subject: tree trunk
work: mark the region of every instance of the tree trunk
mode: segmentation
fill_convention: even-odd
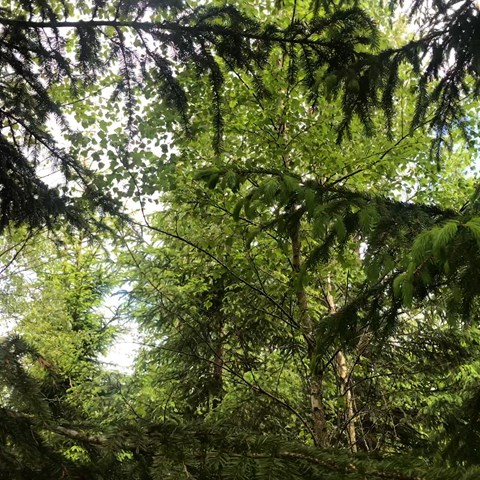
[[[340,388],[340,394],[345,398],[345,408],[344,415],[349,447],[353,453],[357,452],[357,443],[355,421],[355,412],[353,395],[350,386],[351,385],[347,359],[344,353],[340,349],[335,356],[335,366]],[[328,277],[327,284],[327,300],[330,314],[336,313],[336,305],[331,292],[331,281]]]
[[[350,381],[347,361],[346,357],[342,351],[338,351],[335,357],[335,364],[340,385],[340,393],[345,399],[345,420],[349,446],[352,452],[357,452],[357,444],[355,420],[355,416],[354,401],[351,388],[350,387]]]
[[[323,399],[323,374],[312,373],[309,379],[309,393],[312,412],[312,419],[315,445],[319,447],[326,447],[328,442],[327,429]],[[297,302],[299,310],[299,321],[307,347],[308,358],[311,361],[315,352],[315,344],[313,328],[313,323],[308,308],[308,301],[306,292],[303,286],[298,285],[296,291]],[[292,253],[292,265],[294,272],[299,273],[302,266],[301,249],[300,226],[298,222],[291,233]]]

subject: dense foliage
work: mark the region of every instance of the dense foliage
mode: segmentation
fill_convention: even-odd
[[[0,348],[0,477],[7,479],[358,479],[475,479],[480,475],[480,329],[480,221],[477,173],[480,15],[475,2],[417,1],[408,6],[375,2],[250,2],[114,1],[26,0],[0,3],[0,120],[1,307],[5,323]],[[112,366],[107,353],[125,331],[139,343],[134,363],[126,371]]]

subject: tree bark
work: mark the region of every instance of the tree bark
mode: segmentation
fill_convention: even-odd
[[[348,439],[348,444],[352,452],[357,453],[357,442],[355,420],[355,412],[353,394],[351,388],[350,376],[347,359],[344,353],[340,349],[335,356],[335,366],[340,389],[340,394],[345,398],[345,408],[344,415],[346,428]],[[330,277],[327,278],[327,301],[330,314],[334,314],[337,311],[335,302],[331,290],[332,290]]]
[[[316,373],[311,373],[309,380],[309,395],[311,404],[314,439],[316,446],[321,447],[326,447],[328,443],[328,435],[323,396],[323,375]],[[302,285],[298,285],[296,289],[296,294],[299,311],[299,323],[302,329],[304,338],[307,345],[307,352],[309,360],[311,361],[315,352],[315,344],[313,328],[313,324],[308,307],[308,299],[305,289]],[[292,256],[292,265],[294,272],[299,273],[302,267],[300,225],[296,223],[291,234]]]

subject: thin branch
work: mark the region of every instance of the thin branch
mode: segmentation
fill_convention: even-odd
[[[272,33],[245,31],[240,32],[235,29],[218,25],[182,25],[177,22],[168,21],[160,22],[117,20],[104,20],[52,21],[39,21],[15,19],[0,17],[0,24],[21,29],[39,29],[44,28],[53,29],[76,28],[91,28],[96,29],[105,27],[122,28],[129,28],[135,30],[141,30],[154,33],[160,31],[179,33],[188,37],[201,37],[206,34],[213,34],[221,36],[240,35],[247,40],[267,42],[318,47],[334,48],[338,43],[330,40],[312,39],[311,34],[308,33],[300,37],[282,30]],[[394,49],[388,51],[394,53]]]
[[[224,262],[215,255],[207,250],[184,237],[177,233],[170,232],[154,226],[150,224],[146,218],[144,218],[146,224],[141,224],[137,222],[132,222],[141,227],[146,227],[153,231],[157,232],[180,241],[190,246],[196,250],[204,254],[221,266],[236,279],[252,290],[258,293],[265,298],[283,313],[285,316],[284,322],[291,326],[298,328],[299,326],[295,320],[287,310],[273,298],[261,289],[244,278],[242,277],[233,270]]]

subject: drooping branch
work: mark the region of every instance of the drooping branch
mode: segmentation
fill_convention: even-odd
[[[150,33],[157,33],[161,31],[179,33],[183,35],[188,35],[194,38],[209,34],[225,37],[236,35],[249,40],[282,44],[289,44],[312,47],[333,48],[339,43],[317,38],[312,38],[312,33],[294,34],[284,30],[278,29],[272,33],[270,29],[265,28],[257,31],[240,30],[215,24],[183,25],[177,22],[165,21],[161,22],[106,20],[46,21],[25,20],[0,17],[0,25],[10,26],[22,29],[64,29],[101,28],[105,27],[122,28],[128,28],[134,31],[144,31]]]
[[[42,422],[33,416],[14,410],[6,408],[1,408],[2,413],[11,418],[20,420],[29,424],[32,426],[64,436],[71,439],[83,442],[93,445],[106,445],[108,442],[108,438],[103,435],[94,435],[75,429],[54,424],[50,422]]]
[[[366,459],[357,459],[343,455],[329,455],[327,451],[314,452],[305,447],[300,450],[294,447],[290,449],[284,447],[275,452],[262,453],[258,451],[263,442],[251,447],[249,453],[224,452],[227,456],[234,457],[250,458],[255,461],[275,458],[288,462],[299,462],[313,465],[318,468],[332,472],[338,472],[342,477],[350,474],[356,476],[359,471],[367,478],[389,480],[425,480],[427,476],[401,473],[390,466],[385,466],[385,470],[377,468],[369,468],[363,463]],[[7,408],[1,408],[0,411],[11,418],[19,420],[41,430],[48,431],[79,442],[99,447],[106,447],[114,445],[119,449],[133,452],[137,455],[141,454],[150,455],[158,448],[157,442],[170,442],[172,426],[152,425],[147,434],[151,436],[141,446],[127,435],[118,437],[126,439],[121,442],[112,442],[106,435],[98,434],[94,435],[73,428],[56,425],[49,422],[40,422],[30,415]],[[221,452],[222,448],[220,447],[225,440],[225,432],[202,428],[182,427],[175,423],[174,429],[178,440],[178,433],[186,439],[183,447],[194,446],[195,440],[202,440],[202,446],[207,438],[214,452]],[[240,434],[238,444],[240,451],[244,448],[245,437]],[[191,451],[192,458],[196,458],[199,454]],[[437,476],[438,479],[447,478],[448,472],[445,477]],[[200,453],[201,457],[204,460],[204,453]]]

